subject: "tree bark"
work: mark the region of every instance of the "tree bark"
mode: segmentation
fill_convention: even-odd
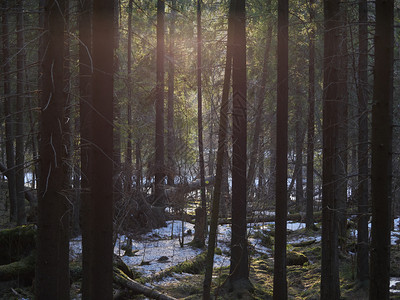
[[[202,109],[203,105],[202,100],[202,53],[201,55],[202,47],[201,8],[201,0],[197,0],[197,78],[198,116],[198,138],[199,160],[200,177],[201,185],[200,193],[201,195],[201,205],[204,211],[204,221],[205,231],[207,228],[207,221],[206,223],[207,215],[206,191],[205,189],[205,174],[203,142],[203,126]]]
[[[369,279],[369,241],[368,222],[369,218],[368,213],[368,201],[369,187],[368,182],[369,178],[368,173],[369,166],[368,151],[368,138],[369,134],[368,123],[368,8],[366,0],[359,1],[359,38],[358,89],[358,139],[359,143],[358,148],[358,189],[357,193],[358,199],[358,212],[361,216],[358,218],[357,253],[357,281],[364,282]]]
[[[339,0],[324,0],[324,59],[323,63],[324,71],[323,110],[323,179],[322,202],[322,239],[321,284],[321,299],[340,299],[339,277],[337,210],[337,195],[336,191],[338,178],[336,167],[338,155],[337,151],[338,135],[339,107],[340,97],[339,74],[340,63],[338,59],[340,52],[340,17]]]
[[[11,99],[10,73],[10,65],[9,58],[10,60],[9,49],[9,35],[8,12],[7,0],[2,0],[2,51],[3,81],[4,103],[5,127],[6,151],[8,188],[10,207],[10,221],[14,223],[17,219],[17,196],[16,189],[15,166],[15,162],[14,141],[15,137],[14,132],[13,108]]]
[[[394,38],[393,36],[394,0],[378,0],[376,3],[376,20],[374,46],[375,54],[373,96],[372,115],[372,125],[371,148],[372,152],[371,163],[372,224],[371,229],[371,250],[370,299],[390,299],[389,287],[390,249],[391,241],[390,237],[391,225],[391,191],[392,169],[392,119],[393,97],[393,52]]]
[[[40,131],[41,135],[40,146],[40,172],[41,176],[39,180],[37,257],[37,267],[35,279],[36,299],[69,299],[69,216],[68,212],[70,208],[68,200],[63,192],[65,188],[66,176],[66,170],[64,164],[64,151],[62,126],[60,126],[64,120],[65,99],[63,78],[64,54],[64,21],[63,14],[65,10],[65,1],[60,0],[56,1],[47,1],[45,7],[45,35],[43,41],[47,48],[43,63],[43,89],[41,107]]]
[[[306,198],[306,227],[309,229],[313,228],[314,222],[313,212],[314,208],[314,146],[314,142],[315,132],[314,128],[315,116],[315,23],[315,10],[314,6],[315,0],[310,0],[310,18],[311,30],[309,38],[309,63],[308,100],[308,109],[307,132],[307,163]]]
[[[89,164],[91,132],[90,128],[92,108],[91,88],[91,82],[93,67],[91,59],[92,39],[91,31],[92,21],[92,2],[88,0],[79,1],[79,16],[78,20],[79,32],[79,93],[80,99],[79,103],[80,111],[80,146],[81,178],[80,182],[81,186],[80,195],[81,207],[80,207],[82,238],[82,248],[83,246],[82,257],[83,274],[82,285],[82,295],[83,299],[88,299],[90,289],[89,285],[91,281],[89,278],[91,273],[89,272],[90,268],[89,260],[92,255],[91,248],[92,243],[90,240],[92,236],[89,225],[91,209],[90,185],[91,187],[90,176],[91,173]]]
[[[113,43],[104,44],[104,40],[109,41],[114,41],[114,1],[102,0],[93,0],[93,42],[92,55],[94,68],[92,86],[93,111],[91,123],[92,145],[89,158],[91,187],[91,219],[89,223],[90,231],[92,235],[91,242],[92,255],[89,259],[90,267],[89,299],[111,299],[113,295],[112,277],[113,273],[113,186],[113,156],[114,152],[113,123],[113,97],[114,47]]]
[[[23,0],[17,0],[17,11],[18,9],[17,18],[17,47],[18,51],[17,58],[17,81],[16,85],[17,89],[16,102],[16,145],[15,149],[16,181],[17,205],[17,225],[22,225],[26,223],[25,200],[24,192],[25,180],[24,163],[25,165],[24,140],[24,101],[25,103],[24,94],[24,84],[25,80],[24,71],[25,54],[24,45],[24,28],[23,5]]]
[[[155,141],[155,198],[154,202],[156,206],[162,206],[164,201],[163,200],[162,187],[165,174],[164,173],[164,14],[165,2],[162,0],[157,0],[157,43],[156,84],[156,101],[155,108],[156,112]]]
[[[286,267],[287,223],[287,164],[288,142],[288,27],[289,23],[288,16],[288,0],[278,0],[278,41],[277,56],[278,60],[277,81],[277,103],[276,144],[276,203],[275,226],[276,233],[275,240],[274,265],[273,299],[287,299],[287,288]]]

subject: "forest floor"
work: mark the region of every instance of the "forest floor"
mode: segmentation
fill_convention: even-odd
[[[126,236],[119,236],[116,242],[114,251],[133,272],[135,280],[170,296],[181,299],[201,299],[204,274],[204,262],[206,249],[201,249],[190,246],[194,231],[194,227],[192,223],[177,221],[168,221],[166,227],[156,229],[139,237],[132,241],[132,255],[128,256],[126,250],[127,240]],[[274,222],[256,222],[248,225],[248,229],[250,256],[250,278],[254,290],[248,291],[243,290],[233,294],[221,288],[228,279],[229,273],[230,226],[227,224],[218,226],[218,241],[214,263],[213,288],[215,298],[224,299],[272,299],[273,283],[273,260]],[[304,223],[288,221],[288,260],[287,274],[288,282],[288,299],[319,299],[320,286],[321,258],[321,234],[320,223],[315,231],[306,231]],[[340,252],[340,276],[341,294],[343,299],[369,299],[364,289],[355,282],[356,269],[356,257],[354,252],[356,241],[356,229],[349,226],[349,236],[346,249]],[[395,223],[395,229],[392,233],[391,264],[391,299],[400,299],[400,218],[396,218]],[[81,279],[81,236],[70,241],[71,277],[72,281],[71,290],[71,299],[81,299],[80,289]],[[0,292],[0,299],[33,299],[32,287],[10,289],[5,295]],[[147,299],[115,284],[116,299]],[[185,237],[182,243],[182,231]]]
[[[205,256],[205,249],[191,248],[190,243],[194,229],[192,224],[179,221],[168,221],[167,227],[156,229],[142,236],[133,242],[132,247],[133,256],[125,256],[126,236],[120,236],[115,247],[115,253],[121,256],[126,265],[133,269],[138,281],[176,298],[193,299],[201,299],[204,274],[203,264]],[[288,221],[288,266],[287,270],[289,299],[319,299],[320,284],[321,258],[321,229],[313,231],[306,231],[304,223]],[[248,229],[251,256],[250,261],[250,279],[254,287],[253,291],[233,294],[222,289],[216,292],[219,299],[272,299],[273,275],[274,222],[250,223]],[[356,283],[356,257],[354,251],[356,243],[356,230],[349,227],[349,238],[346,250],[340,252],[340,276],[341,294],[343,299],[369,299],[364,289]],[[218,229],[218,241],[214,264],[213,288],[221,287],[228,278],[229,269],[230,225],[220,225]],[[392,233],[391,270],[391,299],[400,299],[400,217],[395,222],[395,229]],[[71,242],[71,257],[79,256],[79,247],[80,243],[79,238]],[[126,293],[124,299],[145,299],[144,297]],[[183,247],[181,247],[181,232],[185,234]]]

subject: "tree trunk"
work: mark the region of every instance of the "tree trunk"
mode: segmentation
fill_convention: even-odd
[[[274,268],[273,295],[274,299],[287,299],[286,259],[287,231],[286,225],[287,215],[287,164],[288,142],[288,23],[288,0],[280,0],[278,3],[278,51],[277,56],[278,60],[277,81],[277,98],[276,149],[276,203],[275,226],[276,234],[275,239]]]
[[[25,82],[24,69],[25,54],[24,45],[24,28],[23,5],[23,0],[17,0],[17,11],[18,9],[17,18],[17,47],[18,51],[17,58],[17,77],[16,116],[16,148],[15,146],[16,153],[15,157],[16,161],[16,182],[17,204],[17,225],[22,225],[26,223],[25,201],[24,190],[25,183],[24,160],[25,162],[24,154],[24,112],[24,80]]]
[[[155,108],[156,112],[155,145],[155,198],[154,202],[156,206],[162,206],[164,201],[163,200],[162,188],[164,177],[164,105],[164,14],[165,2],[162,0],[157,0],[157,60],[156,67],[157,71],[156,80],[156,101]]]
[[[126,158],[125,162],[124,191],[129,195],[131,191],[132,183],[132,156],[133,152],[132,145],[132,87],[132,39],[132,1],[134,0],[129,0],[128,7],[128,30],[127,53],[128,57],[127,62],[127,89],[128,93],[127,106],[127,133],[128,131],[127,139]]]
[[[394,4],[393,0],[386,1],[378,0],[376,3],[376,20],[374,46],[375,54],[372,117],[372,128],[371,145],[372,152],[371,163],[372,226],[371,229],[371,256],[370,299],[389,299],[389,287],[390,249],[391,241],[390,237],[391,223],[391,206],[392,154],[392,118],[393,96],[393,28]]]
[[[168,169],[168,180],[167,184],[171,187],[174,183],[175,171],[175,163],[174,159],[175,145],[174,120],[174,97],[175,63],[175,32],[176,4],[176,0],[172,0],[171,17],[169,37],[169,50],[168,73],[168,108],[167,127],[168,131],[167,138],[167,147]]]
[[[5,127],[6,151],[8,188],[10,207],[10,221],[13,222],[17,221],[17,196],[16,189],[15,166],[14,139],[15,139],[14,130],[13,109],[12,102],[10,98],[11,91],[10,80],[10,73],[9,38],[8,11],[7,0],[2,0],[2,51],[3,81],[4,103]]]
[[[82,254],[83,280],[82,278],[82,295],[83,299],[89,299],[90,283],[90,265],[89,260],[92,255],[91,248],[92,243],[90,240],[92,236],[89,225],[91,210],[91,206],[90,187],[91,185],[89,177],[91,173],[89,163],[91,133],[90,129],[92,108],[91,88],[91,80],[93,68],[91,60],[92,39],[91,34],[91,10],[92,6],[90,0],[84,0],[79,2],[79,16],[78,20],[79,32],[79,70],[80,122],[80,156],[81,168],[80,172],[81,176],[80,185],[81,185],[80,194],[81,207],[80,208],[80,215],[82,235],[82,245],[83,249]]]
[[[113,43],[104,44],[104,40],[109,41],[114,41],[114,2],[106,0],[94,0],[93,5],[93,42],[92,55],[94,68],[92,86],[93,111],[91,123],[92,144],[90,160],[91,200],[92,209],[89,224],[90,231],[92,235],[90,248],[92,249],[90,258],[89,299],[111,299],[113,295],[112,277],[113,273],[113,185],[113,155],[114,151],[113,144],[113,95],[114,47]]]
[[[43,89],[41,107],[42,109],[40,127],[41,138],[40,143],[40,178],[38,207],[37,265],[35,286],[37,299],[69,299],[69,213],[70,205],[63,192],[65,188],[66,176],[66,171],[64,163],[64,155],[63,134],[61,125],[64,120],[65,96],[63,91],[64,41],[64,23],[65,1],[46,1],[45,12],[45,35],[43,41],[47,48],[43,63]]]
[[[202,39],[201,16],[201,0],[197,0],[197,84],[198,94],[197,92],[198,100],[198,136],[199,158],[199,167],[200,171],[201,191],[200,189],[201,197],[201,205],[204,211],[204,225],[207,230],[207,221],[206,223],[207,215],[206,190],[205,189],[205,174],[203,142],[203,130],[202,107],[202,78],[201,80],[202,72],[202,58],[201,54],[202,48]]]
[[[236,281],[248,281],[249,271],[248,260],[247,237],[246,211],[247,207],[246,169],[247,155],[247,114],[246,110],[247,102],[246,54],[246,35],[245,26],[246,22],[245,11],[245,0],[234,0],[230,3],[233,7],[232,12],[232,25],[234,31],[232,49],[233,69],[232,76],[233,99],[232,142],[232,224],[231,249],[230,282],[233,286]]]
[[[369,218],[368,213],[368,201],[369,187],[368,182],[369,178],[368,173],[369,166],[368,151],[368,67],[368,11],[367,0],[359,1],[359,40],[358,89],[358,139],[359,143],[358,148],[358,189],[357,193],[358,199],[358,212],[360,215],[358,219],[357,252],[357,279],[361,282],[366,282],[369,278],[369,241],[368,222]]]
[[[321,299],[340,299],[339,278],[338,239],[337,214],[337,195],[336,191],[338,178],[336,167],[338,152],[337,154],[339,110],[340,95],[339,74],[340,63],[338,58],[340,54],[340,17],[339,0],[324,0],[324,60],[323,64],[324,70],[323,111],[323,173],[322,208],[323,217],[322,220],[322,239],[321,284]]]
[[[219,210],[220,203],[222,192],[222,188],[224,156],[226,155],[227,149],[227,135],[228,121],[229,99],[229,95],[230,81],[232,69],[232,38],[233,32],[232,23],[232,8],[230,7],[228,18],[228,23],[227,46],[225,66],[224,80],[220,112],[220,118],[219,125],[216,170],[215,182],[214,186],[211,213],[210,229],[205,267],[205,274],[203,286],[203,299],[208,300],[210,299],[212,275],[213,269],[215,244],[216,245]]]
[[[306,206],[306,227],[309,229],[313,228],[314,222],[313,212],[314,208],[314,175],[314,139],[315,101],[315,23],[315,10],[314,6],[315,0],[310,0],[310,22],[312,26],[309,39],[309,71],[308,94],[308,105],[307,138],[307,163]]]

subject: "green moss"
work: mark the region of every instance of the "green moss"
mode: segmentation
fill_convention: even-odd
[[[17,261],[26,256],[34,249],[36,248],[36,239],[37,231],[35,225],[26,225],[24,226],[19,226],[14,228],[1,230],[0,233],[0,265],[7,264],[12,262]]]

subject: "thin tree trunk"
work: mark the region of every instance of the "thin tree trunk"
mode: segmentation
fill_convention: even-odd
[[[287,164],[288,142],[288,23],[288,0],[278,0],[278,56],[277,98],[276,155],[276,203],[275,226],[276,234],[275,239],[274,268],[273,295],[274,299],[287,299],[286,258],[287,230],[286,226],[287,214]]]
[[[369,278],[369,241],[368,222],[369,218],[368,213],[368,193],[369,195],[368,176],[369,161],[368,156],[368,114],[368,11],[367,0],[359,1],[359,41],[358,88],[358,114],[359,112],[358,127],[359,140],[358,151],[358,212],[360,215],[358,219],[357,252],[357,278],[361,283],[366,282]]]
[[[218,141],[215,183],[214,184],[213,198],[211,212],[210,230],[209,235],[207,253],[205,265],[205,275],[203,285],[203,299],[206,300],[211,299],[210,292],[211,294],[211,286],[214,258],[214,253],[217,236],[217,232],[220,202],[222,193],[223,165],[224,157],[227,151],[227,137],[228,123],[229,95],[230,81],[232,69],[232,45],[231,47],[232,39],[232,18],[231,7],[228,18],[228,29],[227,46],[225,67],[224,80],[220,112],[220,118],[218,136]]]
[[[308,94],[308,105],[307,138],[307,163],[306,206],[306,227],[310,230],[314,224],[313,209],[314,210],[314,171],[314,140],[315,132],[314,134],[315,112],[315,23],[314,25],[315,17],[315,10],[314,6],[315,0],[310,0],[310,22],[312,26],[309,39],[309,71]]]
[[[66,171],[64,163],[64,151],[62,126],[60,126],[64,120],[65,96],[63,92],[64,40],[64,21],[63,14],[65,10],[65,1],[60,0],[56,1],[47,1],[45,8],[45,24],[46,34],[43,41],[48,47],[43,62],[43,89],[41,105],[42,110],[40,128],[41,137],[40,144],[40,158],[41,176],[39,180],[38,219],[37,258],[37,266],[35,278],[36,299],[69,299],[69,224],[69,213],[70,205],[64,193],[66,178]]]
[[[390,237],[391,223],[391,192],[392,168],[392,118],[393,96],[393,28],[394,4],[393,0],[386,1],[378,0],[376,3],[376,19],[374,47],[375,51],[374,77],[372,115],[372,129],[371,144],[372,148],[371,167],[372,222],[371,233],[371,250],[370,299],[389,299],[389,289],[390,249],[391,241]]]
[[[157,0],[157,60],[156,67],[157,71],[156,80],[156,109],[155,148],[155,198],[154,203],[159,206],[163,206],[163,199],[162,188],[164,177],[164,14],[165,2],[162,0]]]
[[[249,189],[251,190],[254,183],[257,155],[259,152],[259,146],[260,134],[262,130],[262,125],[263,109],[265,100],[266,92],[266,87],[268,75],[268,66],[270,49],[272,34],[272,26],[268,25],[266,37],[266,43],[265,47],[263,67],[262,72],[262,76],[260,82],[260,88],[257,94],[256,115],[255,119],[255,123],[253,133],[253,140],[250,155],[250,161],[249,163],[247,183]],[[267,5],[269,9],[270,6],[270,0]]]
[[[175,36],[176,0],[172,0],[171,5],[172,5],[171,12],[171,19],[169,37],[169,50],[168,73],[168,109],[167,126],[168,130],[167,141],[167,146],[168,172],[168,185],[170,186],[174,185],[175,169],[174,154],[175,150],[174,115],[174,94],[175,60]]]
[[[127,62],[127,89],[128,93],[127,114],[127,124],[128,128],[127,145],[126,151],[125,170],[125,189],[123,190],[129,194],[131,190],[132,182],[131,178],[132,178],[132,125],[132,74],[132,38],[132,1],[134,0],[129,0],[128,7],[128,38],[127,53],[128,57]]]
[[[207,219],[207,210],[205,186],[205,174],[203,142],[203,130],[202,107],[202,78],[201,80],[202,72],[202,58],[201,54],[202,48],[201,8],[201,0],[197,0],[197,87],[198,91],[197,95],[198,97],[198,137],[199,157],[200,179],[201,183],[201,187],[200,191],[201,193],[201,205],[204,211],[204,218]],[[205,220],[204,224],[207,228],[207,223]]]
[[[15,146],[16,153],[15,157],[16,161],[16,182],[17,204],[17,224],[22,225],[26,223],[25,201],[24,190],[25,173],[24,162],[24,109],[24,80],[25,82],[24,69],[25,54],[24,45],[24,28],[23,5],[23,0],[17,0],[17,11],[18,9],[17,18],[17,47],[18,51],[17,58],[17,77],[16,114],[16,148]]]
[[[10,74],[9,38],[8,11],[7,0],[2,0],[2,51],[3,79],[5,126],[6,148],[7,170],[8,187],[10,206],[10,221],[13,222],[17,221],[17,201],[15,171],[15,162],[14,141],[15,137],[14,132],[14,123],[12,102],[10,96],[11,92],[10,79],[9,72]]]

